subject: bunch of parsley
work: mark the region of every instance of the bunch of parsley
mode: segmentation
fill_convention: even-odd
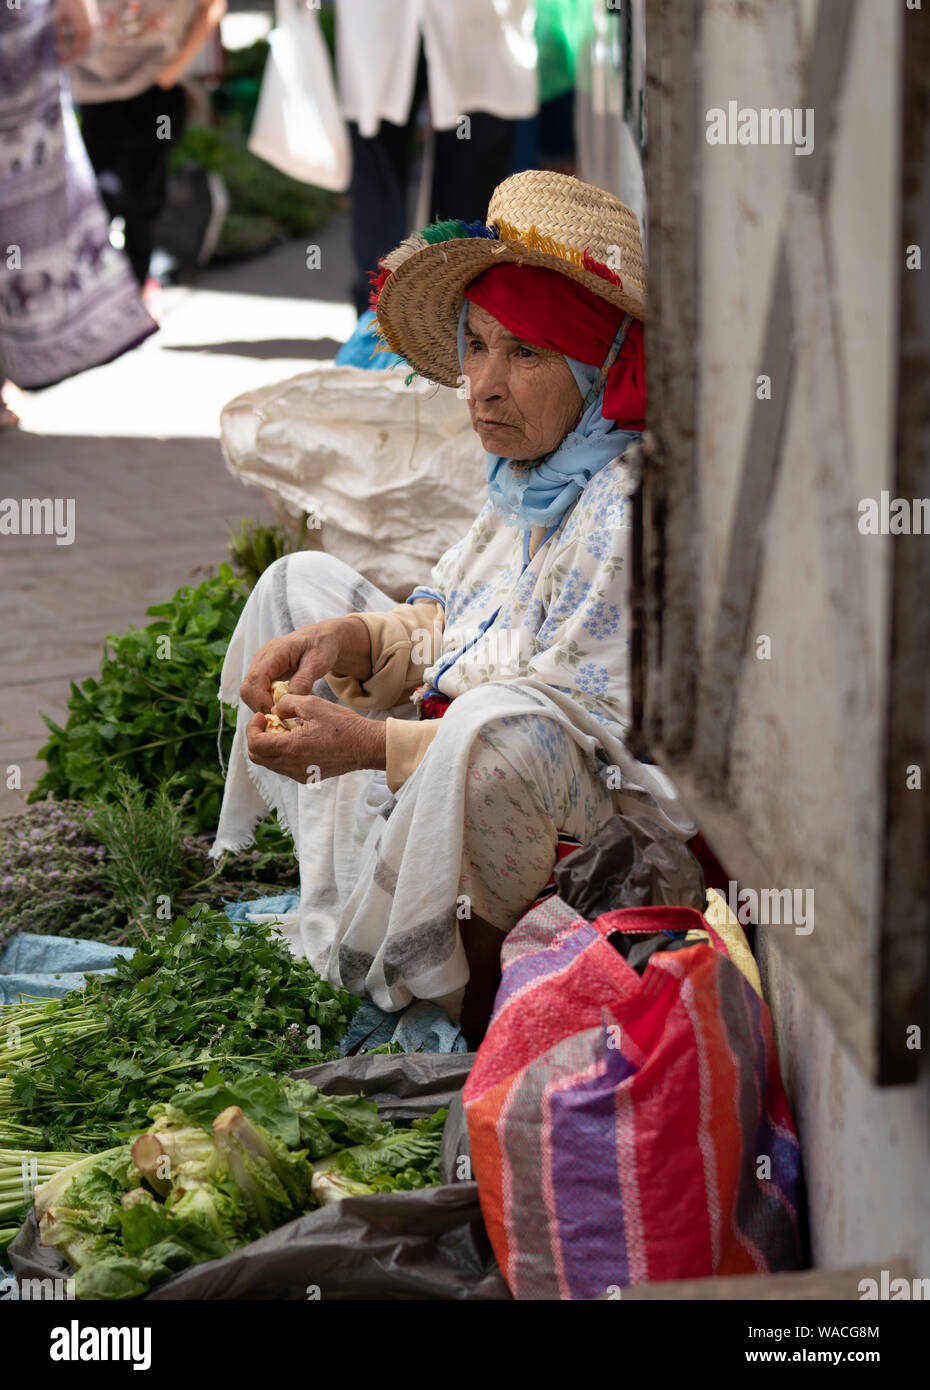
[[[227,1081],[256,1072],[282,1074],[332,1058],[360,1001],[330,986],[303,960],[294,959],[284,941],[272,937],[269,926],[247,924],[237,931],[221,913],[204,911],[177,919],[165,934],[144,940],[132,956],[118,961],[112,977],[89,976],[85,987],[39,1009],[25,1005],[4,1009],[0,1025],[17,1024],[20,1046],[0,1055],[0,1137],[27,1147],[88,1151],[122,1142],[128,1134],[145,1127],[150,1105],[169,1098],[181,1084],[195,1084],[217,1067]]]

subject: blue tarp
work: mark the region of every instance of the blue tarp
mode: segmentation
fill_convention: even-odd
[[[133,955],[132,948],[105,944],[82,939],[18,932],[0,956],[0,1003],[16,1003],[21,995],[49,999],[61,997],[72,990],[83,988],[85,973],[109,973],[116,957]]]
[[[364,1042],[364,1051],[370,1051],[376,1047],[391,1042],[399,1044],[403,1052],[453,1053],[468,1051],[468,1046],[459,1029],[440,1006],[423,1000],[414,1001],[399,1013],[386,1013],[370,1000],[364,999],[340,1047],[343,1056],[360,1043]]]
[[[276,895],[234,903],[224,900],[222,908],[231,922],[245,923],[249,914],[285,914],[297,911],[299,904],[299,892],[293,891]]]

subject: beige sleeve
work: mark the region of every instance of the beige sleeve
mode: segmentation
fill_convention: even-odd
[[[534,557],[540,546],[548,528],[542,525],[530,527],[530,535],[528,551],[530,558]]]
[[[386,612],[355,613],[350,616],[365,623],[371,640],[372,674],[366,681],[330,673],[325,678],[339,701],[360,709],[387,710],[409,701],[414,688],[422,682],[423,673],[432,663],[439,652],[444,620],[443,605],[436,600],[421,599],[412,604],[402,604]]]
[[[416,720],[389,718],[385,721],[386,727],[386,777],[389,790],[395,794],[421,762],[440,725],[440,719]]]

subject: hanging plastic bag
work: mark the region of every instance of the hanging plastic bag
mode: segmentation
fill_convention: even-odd
[[[276,24],[269,37],[269,52],[248,147],[250,151],[292,178],[332,191],[345,191],[351,179],[351,153],[347,130],[339,108],[328,50],[322,35],[316,11],[293,0],[276,0]]]

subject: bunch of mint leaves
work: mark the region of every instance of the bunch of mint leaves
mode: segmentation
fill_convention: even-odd
[[[217,574],[196,587],[182,586],[171,599],[146,610],[156,620],[142,628],[107,637],[100,678],[72,684],[68,719],[64,729],[43,714],[51,735],[39,754],[48,764],[29,800],[113,798],[117,793],[116,770],[128,773],[150,788],[176,775],[179,795],[191,792],[185,804],[185,827],[192,832],[214,829],[218,820],[223,784],[217,753],[220,707],[217,697],[224,656],[247,595],[247,585],[224,563]],[[235,725],[235,710],[226,710],[221,742],[224,759],[228,758]]]

